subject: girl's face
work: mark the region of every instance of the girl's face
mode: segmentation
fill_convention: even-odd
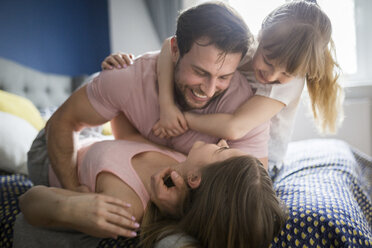
[[[286,72],[285,68],[275,65],[275,61],[268,59],[265,55],[265,50],[259,45],[253,58],[253,68],[255,75],[256,79],[261,83],[266,84],[284,84],[294,79],[294,76]]]
[[[192,171],[197,171],[202,168],[212,163],[222,161],[227,159],[231,157],[238,156],[247,155],[243,151],[236,149],[230,149],[226,141],[227,140],[220,140],[217,144],[213,144],[207,143],[200,141],[195,142],[191,149],[185,162],[186,173]]]

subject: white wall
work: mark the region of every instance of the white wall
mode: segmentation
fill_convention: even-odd
[[[319,135],[316,129],[309,106],[306,101],[302,101],[298,110],[292,139],[293,141],[312,138],[333,138],[342,139],[363,152],[371,156],[372,154],[372,85],[367,86],[363,86],[349,87],[345,88],[346,97],[344,105],[345,119],[337,134],[324,136]]]
[[[139,55],[145,52],[157,50],[161,49],[161,43],[156,33],[148,11],[143,0],[109,0],[109,16],[111,52],[116,52],[120,51],[134,54],[135,55]]]

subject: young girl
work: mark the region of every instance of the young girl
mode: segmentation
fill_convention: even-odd
[[[195,240],[203,247],[267,247],[284,225],[286,215],[276,195],[267,172],[258,160],[236,149],[229,149],[226,142],[222,140],[217,145],[200,142],[195,143],[186,159],[184,155],[147,142],[138,135],[133,141],[119,140],[101,141],[79,148],[78,159],[79,181],[88,186],[94,193],[80,193],[60,188],[34,187],[20,197],[20,207],[27,221],[33,225],[45,227],[62,227],[71,228],[98,237],[137,236],[135,231],[140,225],[133,220],[140,222],[143,218],[141,232],[143,247],[153,247],[156,241],[168,235],[182,232],[195,238],[193,247],[199,247]],[[177,216],[171,219],[163,215],[154,203],[148,204],[152,185],[151,176],[161,174],[170,168],[178,172],[188,186],[184,190]],[[56,177],[50,176],[50,185],[57,185]]]
[[[342,109],[343,91],[337,81],[339,75],[334,70],[338,67],[333,56],[334,49],[331,34],[332,29],[330,20],[320,8],[315,1],[294,1],[282,5],[273,11],[264,19],[258,38],[258,45],[254,52],[250,51],[240,64],[239,71],[244,74],[255,90],[255,95],[245,103],[233,114],[198,115],[187,112],[183,113],[175,106],[173,98],[173,67],[170,57],[170,44],[174,38],[165,41],[158,62],[158,72],[160,107],[160,120],[153,128],[154,133],[161,137],[170,137],[182,134],[189,128],[211,135],[227,139],[238,139],[260,124],[271,119],[271,126],[269,148],[269,165],[279,165],[284,157],[290,137],[296,111],[304,84],[306,80],[314,118],[320,130],[324,132],[335,132],[337,124],[342,118]],[[102,65],[103,70],[119,64],[129,63],[130,57],[118,55],[106,58]]]

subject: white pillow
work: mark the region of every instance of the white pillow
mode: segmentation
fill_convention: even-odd
[[[0,112],[0,169],[8,172],[15,173],[28,174],[27,169],[27,153],[30,148],[32,143],[36,136],[38,132],[30,123],[23,119],[14,115],[4,112]]]

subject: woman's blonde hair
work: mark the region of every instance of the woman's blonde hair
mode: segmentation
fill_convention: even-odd
[[[285,209],[276,195],[270,177],[258,159],[248,156],[239,156],[212,164],[202,169],[201,174],[201,183],[198,188],[190,191],[185,199],[179,220],[165,219],[159,212],[155,205],[151,204],[143,220],[141,233],[142,237],[142,244],[144,248],[150,247],[159,240],[168,235],[177,233],[190,235],[198,241],[184,246],[224,248],[268,247],[275,236],[278,235],[284,224],[287,216]]]
[[[321,131],[325,133],[333,133],[336,131],[338,122],[341,122],[343,117],[342,105],[343,99],[343,91],[337,80],[339,75],[338,71],[339,67],[335,59],[335,53],[334,44],[331,38],[332,26],[329,18],[320,8],[315,1],[305,1],[294,1],[284,4],[273,11],[263,20],[260,36],[260,43],[263,48],[269,52],[268,58],[275,60],[275,63],[285,68],[288,73],[297,76],[306,77],[307,86],[311,102],[313,115]]]

